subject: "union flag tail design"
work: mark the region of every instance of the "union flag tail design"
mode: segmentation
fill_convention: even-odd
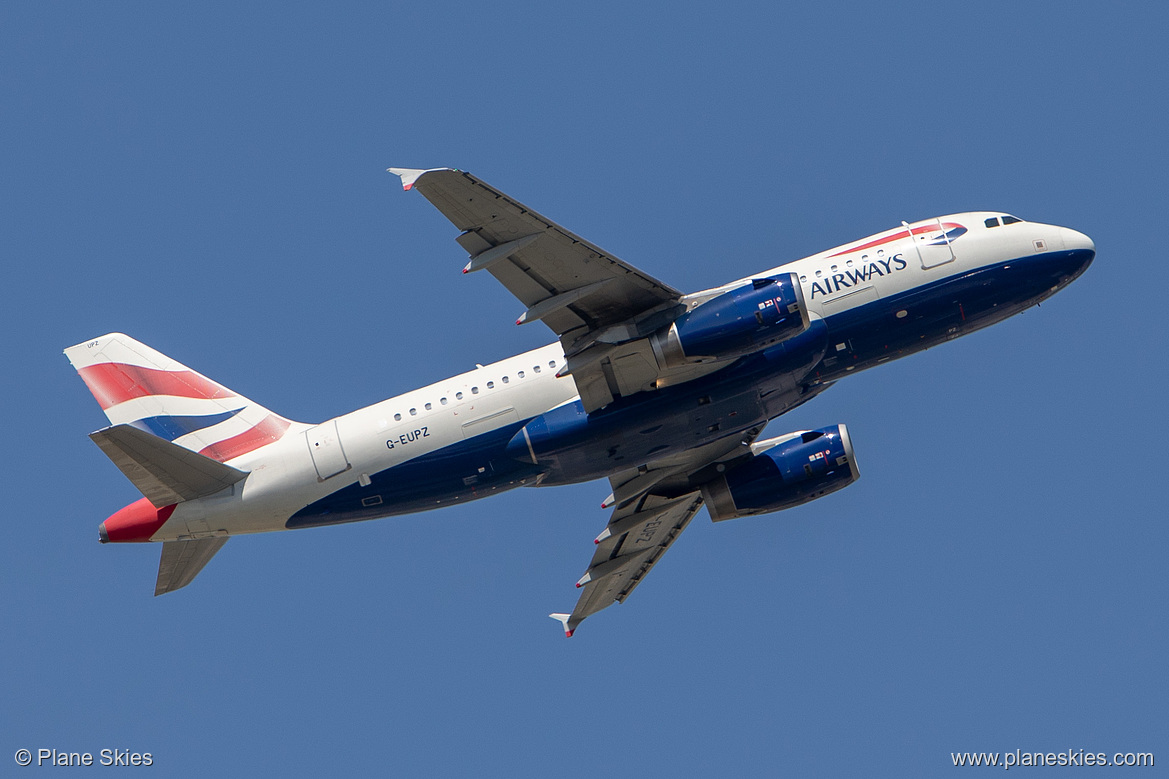
[[[281,439],[294,427],[303,428],[124,334],[112,333],[66,349],[65,353],[113,425],[127,424],[212,459],[225,463]]]

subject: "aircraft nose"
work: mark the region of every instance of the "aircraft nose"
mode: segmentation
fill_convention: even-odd
[[[1084,234],[1066,227],[1061,227],[1060,231],[1066,250],[1077,251],[1085,251],[1090,252],[1094,257],[1095,251],[1095,245],[1091,238]]]
[[[1066,275],[1066,279],[1060,284],[1066,284],[1078,277],[1088,268],[1095,258],[1095,245],[1091,238],[1084,234],[1066,227],[1059,227],[1058,231],[1064,245],[1065,252],[1059,255],[1063,258],[1058,260],[1062,273]]]

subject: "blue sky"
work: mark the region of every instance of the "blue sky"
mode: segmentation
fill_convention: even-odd
[[[0,568],[4,693],[0,698],[0,762],[19,748],[151,751],[154,774],[365,775],[941,775],[954,751],[1150,751],[1169,762],[1166,662],[1165,349],[1166,66],[1163,4],[1039,3],[971,7],[958,4],[592,4],[588,10],[501,1],[489,4],[348,4],[342,9],[290,4],[15,3],[0,8],[0,241],[8,511]],[[233,540],[189,589],[153,599],[158,547],[98,545],[97,523],[139,495],[85,436],[106,421],[60,350],[106,331],[124,331],[290,418],[316,422],[551,340],[541,326],[513,327],[520,305],[487,275],[464,276],[455,230],[420,195],[401,192],[386,166],[465,168],[633,264],[685,290],[701,289],[914,219],[985,207],[1076,228],[1095,238],[1099,258],[1084,277],[1041,307],[967,338],[851,378],[771,426],[768,433],[847,422],[864,476],[847,490],[785,513],[711,525],[703,512],[632,599],[589,620],[570,641],[545,614],[570,609],[605,513],[606,483],[523,491],[431,514]]]

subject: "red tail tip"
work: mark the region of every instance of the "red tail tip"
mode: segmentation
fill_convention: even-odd
[[[99,526],[99,532],[104,542],[146,542],[159,530],[175,510],[176,504],[158,508],[154,507],[145,497],[114,513]]]

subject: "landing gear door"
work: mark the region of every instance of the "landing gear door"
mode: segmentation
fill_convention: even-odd
[[[915,249],[922,269],[928,269],[952,262],[957,259],[953,248],[952,239],[957,228],[964,232],[960,225],[945,223],[938,219],[933,223],[927,223],[911,229],[907,223],[901,222],[912,233]]]
[[[323,481],[337,474],[348,470],[350,465],[344,452],[338,433],[336,419],[312,428],[305,433],[311,455],[320,480]]]

